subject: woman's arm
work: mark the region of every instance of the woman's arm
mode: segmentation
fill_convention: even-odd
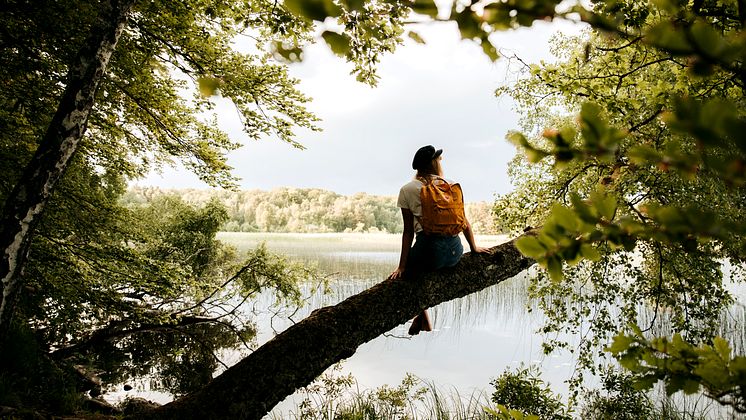
[[[489,251],[485,248],[483,248],[476,245],[473,232],[470,224],[467,219],[466,223],[467,225],[463,232],[472,253],[484,253]]]
[[[488,249],[477,246],[474,237],[473,231],[470,222],[465,218],[466,223],[466,227],[463,231],[465,237],[472,253],[485,253],[489,252]],[[462,202],[465,202],[464,198],[462,192]]]
[[[393,279],[400,278],[405,270],[409,252],[414,238],[414,216],[410,209],[401,208],[404,229],[402,236],[401,250],[399,264],[396,270],[390,274],[389,279]]]

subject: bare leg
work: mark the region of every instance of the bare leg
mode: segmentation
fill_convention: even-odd
[[[421,331],[432,331],[432,327],[429,316],[426,310],[424,310],[415,317],[408,331],[409,335],[417,335]]]
[[[427,310],[422,310],[424,311],[420,314],[421,320],[421,325],[420,329],[427,332],[432,331],[432,325]]]
[[[413,320],[409,329],[408,332],[409,335],[415,335],[419,334],[421,328],[420,327],[421,322],[420,321],[420,314],[418,314]]]

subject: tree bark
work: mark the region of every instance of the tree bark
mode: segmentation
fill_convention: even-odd
[[[216,323],[218,319],[211,317],[189,316],[183,316],[171,318],[169,313],[164,313],[159,314],[170,319],[173,322],[151,323],[143,323],[135,322],[126,319],[124,320],[113,321],[107,326],[97,330],[88,337],[75,344],[52,351],[49,355],[53,360],[62,360],[78,354],[84,354],[89,351],[108,342],[122,339],[129,336],[146,332],[165,331],[174,331],[180,328],[200,324]]]
[[[135,0],[107,0],[100,3],[101,11],[97,23],[92,29],[91,34],[79,51],[69,70],[67,84],[55,114],[34,156],[25,168],[22,176],[6,199],[0,219],[0,244],[3,253],[0,265],[0,299],[0,346],[5,341],[22,284],[22,274],[35,226],[57,182],[63,175],[85,132],[89,115],[93,105],[97,88],[105,72]]]
[[[299,388],[310,383],[331,365],[354,354],[358,346],[373,339],[412,318],[423,309],[479,291],[516,275],[532,265],[534,261],[521,255],[514,245],[515,239],[491,249],[489,254],[466,254],[456,266],[427,274],[418,279],[387,280],[336,305],[316,310],[307,318],[278,335],[212,381],[201,390],[153,410],[147,418],[162,419],[260,419],[278,403]]]

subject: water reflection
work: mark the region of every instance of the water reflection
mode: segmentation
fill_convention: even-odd
[[[488,390],[490,380],[505,370],[524,364],[539,364],[544,380],[552,385],[554,392],[567,396],[568,389],[565,382],[575,370],[575,361],[568,352],[560,352],[545,356],[540,345],[548,338],[538,332],[545,321],[536,301],[528,299],[529,271],[477,293],[439,305],[431,310],[435,331],[410,338],[406,333],[407,325],[401,325],[381,336],[360,346],[355,354],[344,362],[343,373],[353,373],[361,388],[374,388],[386,384],[398,384],[408,371],[425,380],[431,381],[446,389],[453,387],[460,395],[467,397],[472,393]],[[294,323],[304,319],[313,309],[335,304],[380,282],[391,272],[398,262],[400,237],[396,235],[312,235],[221,233],[220,239],[247,251],[264,241],[269,249],[318,268],[331,275],[328,293],[324,293],[319,284],[301,285],[307,303],[302,308],[287,308],[280,306],[269,291],[261,294],[246,309],[255,315],[256,345],[262,344]],[[743,354],[746,348],[746,312],[743,302],[743,284],[731,286],[740,300],[721,316],[720,334],[731,342],[736,352]],[[239,348],[221,352],[220,360],[229,366],[241,359],[249,350]],[[666,335],[670,334],[670,323],[666,313],[658,313],[654,325],[653,334]],[[640,305],[639,325],[650,325],[654,315],[648,306]],[[155,394],[144,389],[141,395],[163,403],[173,397],[168,394]],[[293,395],[277,408],[277,412],[294,408],[299,399]],[[569,342],[571,347],[578,344],[579,338],[575,336],[552,336]],[[491,245],[499,242],[500,238],[479,238],[480,244]],[[593,386],[595,379],[588,377],[586,385]],[[180,385],[170,389],[178,394]],[[216,373],[225,369],[218,365]]]
[[[490,380],[506,369],[523,364],[541,364],[545,379],[561,392],[568,391],[563,381],[571,374],[574,365],[569,354],[544,355],[541,348],[543,337],[535,333],[544,321],[536,303],[529,301],[527,292],[529,273],[522,274],[474,294],[439,305],[431,310],[435,331],[411,337],[406,334],[407,325],[401,325],[386,334],[360,346],[355,354],[344,362],[343,371],[353,373],[362,389],[399,383],[407,371],[446,388],[452,387],[465,397],[488,388]],[[296,312],[289,320],[283,318],[296,310],[278,308],[271,293],[263,293],[254,305],[259,345],[290,325],[306,317],[313,309],[335,304],[382,281],[398,263],[400,237],[395,235],[379,236],[374,240],[351,236],[341,238],[330,236],[327,243],[316,237],[305,243],[299,235],[231,235],[220,238],[241,247],[249,248],[265,241],[268,248],[309,264],[315,264],[324,272],[335,273],[330,282],[330,291],[326,294],[319,290],[311,293],[316,285],[303,285],[308,304]],[[480,238],[480,244],[495,245],[502,238]],[[283,406],[292,408],[295,400],[291,397]]]
[[[360,346],[356,354],[344,362],[344,371],[353,373],[362,388],[372,388],[387,384],[397,384],[407,371],[447,388],[452,387],[462,396],[487,390],[490,380],[506,369],[511,369],[521,364],[535,364],[540,366],[543,379],[551,384],[554,391],[566,396],[568,391],[566,381],[575,369],[575,362],[571,354],[559,352],[546,357],[540,347],[546,337],[537,332],[545,321],[537,302],[528,299],[529,271],[480,292],[439,305],[431,310],[434,323],[434,332],[413,337],[407,337],[405,325],[398,326],[388,333]],[[268,341],[272,336],[305,317],[315,308],[335,304],[370,287],[385,278],[398,262],[399,237],[394,235],[368,240],[364,238],[330,236],[327,242],[316,236],[307,243],[298,235],[249,235],[223,239],[240,246],[254,246],[265,240],[269,248],[310,264],[316,264],[323,272],[334,273],[329,293],[311,292],[312,285],[303,286],[308,298],[308,304],[293,315],[291,320],[283,320],[270,293],[264,294],[258,299],[258,343]],[[746,335],[743,328],[746,321],[746,313],[742,300],[721,315],[719,334],[731,342],[736,352],[743,354],[746,347]],[[667,313],[657,313],[651,332],[658,335],[670,335],[671,323]],[[639,311],[639,325],[649,325],[655,316],[650,307],[640,304]],[[578,344],[579,338],[574,336],[553,337],[568,341],[571,347]],[[291,409],[298,400],[292,397],[277,409]],[[588,377],[585,385],[594,386],[597,380]],[[734,284],[731,290],[739,292],[738,286]],[[736,294],[743,300],[743,293]]]

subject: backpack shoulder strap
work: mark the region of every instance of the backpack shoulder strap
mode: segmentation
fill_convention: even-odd
[[[433,185],[433,178],[428,176],[418,176],[417,179],[419,181],[422,183],[422,187],[428,187],[431,185]]]
[[[421,181],[424,185],[428,185],[433,183],[434,180],[439,180],[443,183],[450,184],[448,185],[452,184],[449,182],[444,178],[440,176],[436,175],[426,177],[416,176],[416,179]]]

